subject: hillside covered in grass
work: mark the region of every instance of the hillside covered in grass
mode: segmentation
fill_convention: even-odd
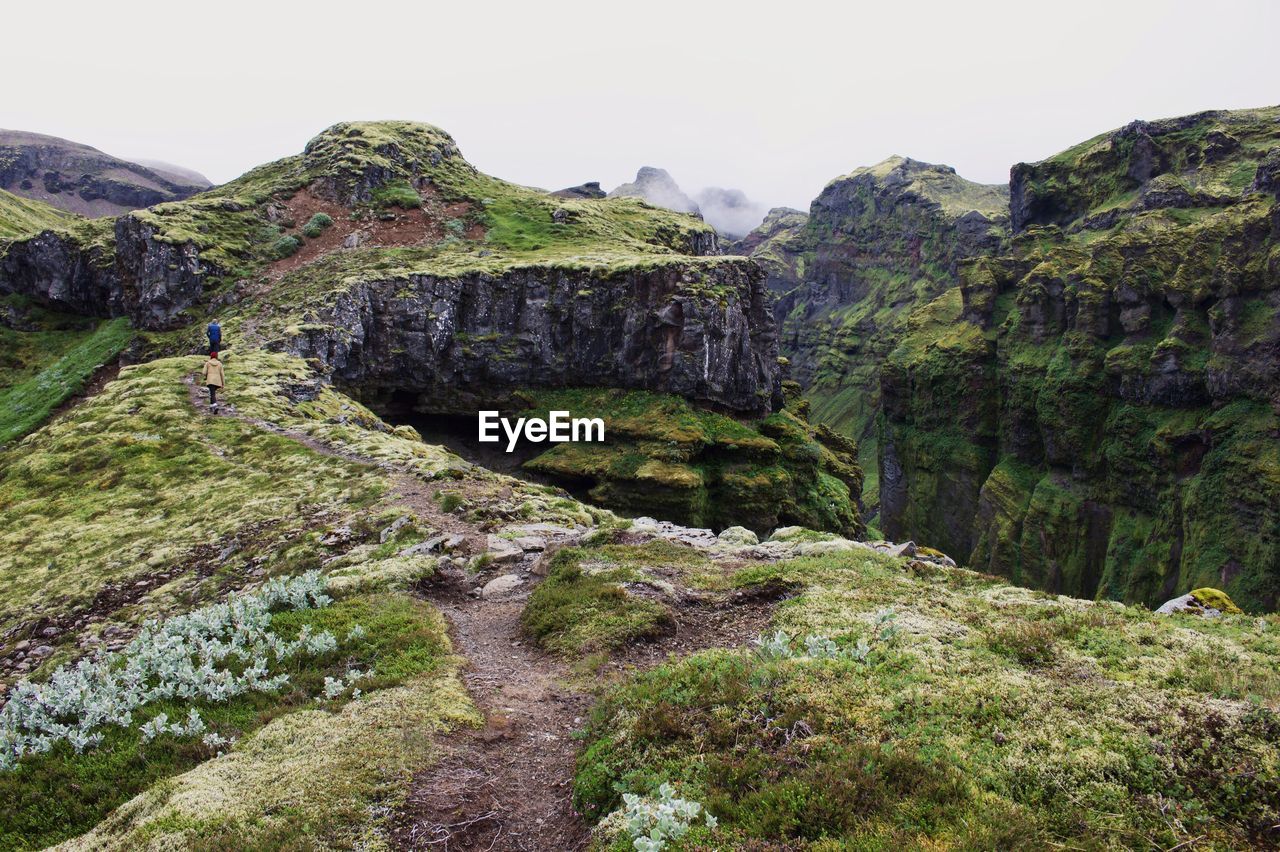
[[[573,788],[578,810],[600,821],[601,848],[632,849],[624,793],[660,800],[664,782],[714,816],[714,829],[698,819],[678,848],[751,849],[784,845],[796,848],[1173,848],[1182,842],[1216,850],[1274,844],[1280,797],[1280,682],[1276,674],[1280,620],[1239,615],[1208,622],[1196,616],[1161,616],[1115,603],[1081,601],[1008,586],[993,577],[857,550],[740,568],[727,581],[740,592],[783,585],[799,592],[780,606],[759,645],[706,650],[666,662],[608,687],[589,720]],[[662,559],[615,547],[580,555],[581,564],[613,564],[613,573],[551,575],[597,597],[600,581],[624,582],[651,582],[708,588],[706,561]],[[586,623],[572,619],[543,641],[555,649],[580,634]],[[536,596],[529,602],[537,625],[556,611]],[[638,607],[617,624],[643,625]]]
[[[0,709],[0,737],[6,756],[0,783],[7,806],[0,825],[2,848],[38,848],[98,828],[74,847],[136,848],[143,838],[271,848],[288,837],[307,836],[319,846],[346,848],[379,831],[376,811],[403,796],[405,773],[431,762],[433,732],[476,722],[475,712],[456,677],[457,664],[439,614],[410,590],[434,572],[438,558],[429,551],[405,553],[453,518],[430,502],[408,509],[402,493],[446,482],[456,510],[531,515],[549,522],[579,523],[593,515],[573,502],[475,468],[406,430],[393,431],[356,403],[316,384],[301,363],[284,355],[249,353],[228,358],[231,416],[209,417],[186,381],[200,364],[197,358],[163,359],[132,367],[52,425],[0,451],[0,575],[0,676],[9,690],[22,680],[61,683],[58,724],[100,716],[126,693],[91,677],[93,701],[73,711],[82,694],[66,669],[108,654],[106,671],[141,665],[156,696],[127,714],[109,711],[82,743],[55,732],[47,750],[29,741],[16,767],[8,763],[30,729],[19,723],[27,698]],[[189,672],[177,683],[200,684],[198,695],[162,688],[184,670],[156,657],[178,637],[219,666],[216,678]],[[250,621],[230,604],[319,568],[301,608],[293,592],[267,603],[268,622]],[[249,641],[262,646],[263,685],[219,697],[215,692],[248,677],[255,658],[225,662],[205,640]],[[303,651],[284,657],[279,643],[310,641]],[[195,710],[201,729],[188,734],[187,718]]]
[[[0,242],[73,222],[78,217],[36,200],[21,197],[0,189]]]

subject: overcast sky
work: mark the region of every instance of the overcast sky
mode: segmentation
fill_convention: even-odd
[[[741,188],[760,203],[804,207],[830,178],[896,153],[953,165],[965,178],[1004,183],[1013,162],[1035,160],[1133,119],[1280,103],[1280,3],[1257,0],[1182,2],[814,2],[728,3],[668,2],[346,2],[99,3],[15,4],[5,8],[0,126],[62,136],[123,156],[168,160],[223,182],[260,163],[299,151],[313,134],[340,120],[394,118],[428,121],[451,131],[469,160],[488,174],[551,189],[595,179],[609,188],[630,179],[640,165],[664,166],[689,193],[708,185]]]

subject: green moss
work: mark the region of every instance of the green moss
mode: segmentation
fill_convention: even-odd
[[[122,318],[103,322],[84,330],[37,332],[18,332],[0,328],[0,346],[9,347],[3,359],[19,368],[7,372],[5,386],[0,391],[0,445],[6,444],[27,434],[40,425],[60,405],[83,389],[98,369],[116,358],[135,335],[127,320]]]
[[[1227,594],[1215,588],[1204,587],[1195,589],[1190,593],[1201,605],[1215,609],[1225,613],[1238,614],[1242,612],[1234,603]]]
[[[544,647],[565,654],[576,654],[617,648],[640,639],[656,636],[668,629],[672,622],[670,610],[661,603],[629,594],[622,584],[643,581],[645,576],[634,565],[636,553],[623,548],[596,550],[566,548],[556,553],[545,580],[534,589],[521,616],[523,628]]]
[[[400,207],[406,209],[418,209],[422,204],[422,200],[417,191],[405,181],[396,181],[376,188],[372,194],[373,203],[381,207]]]
[[[708,847],[736,848],[804,841],[872,848],[988,848],[1065,843],[1089,847],[1125,846],[1139,836],[1167,847],[1191,840],[1225,848],[1260,843],[1276,819],[1280,681],[1272,674],[1279,651],[1271,615],[1262,628],[1243,617],[1176,622],[1137,608],[1050,597],[962,570],[931,573],[903,572],[900,562],[864,551],[750,566],[732,578],[736,586],[788,583],[802,588],[776,612],[775,626],[795,636],[822,635],[845,647],[873,636],[879,613],[892,606],[897,633],[862,664],[848,659],[766,659],[745,650],[712,650],[669,662],[609,689],[591,717],[575,780],[575,804],[588,818],[603,818],[619,805],[620,791],[648,793],[664,780],[677,784],[681,795],[704,803],[721,821]],[[1208,678],[1194,674],[1224,671],[1231,676]]]

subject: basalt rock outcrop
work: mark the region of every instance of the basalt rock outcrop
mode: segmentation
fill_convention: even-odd
[[[578,198],[599,199],[604,198],[608,195],[601,187],[600,182],[592,181],[552,192],[551,195],[558,197],[571,198]]]
[[[593,386],[650,390],[677,395],[739,414],[765,414],[780,403],[780,377],[771,300],[756,266],[742,259],[689,259],[602,271],[530,264],[497,272],[444,276],[419,274],[360,282],[335,295],[330,304],[308,315],[299,330],[281,341],[282,348],[319,362],[337,384],[373,403],[393,393],[418,395],[425,411],[470,413],[481,407],[507,406],[511,391],[533,387]]]
[[[181,323],[181,312],[199,301],[207,282],[223,272],[216,264],[202,259],[194,243],[172,243],[157,238],[156,228],[131,214],[112,221],[71,224],[69,230],[49,229],[13,242],[0,256],[0,292],[26,295],[51,308],[93,316],[127,316],[138,328],[169,329]]]
[[[1280,599],[1280,220],[1273,175],[1280,140],[1280,107],[1130,124],[1037,164],[1020,164],[1012,170],[1012,218],[1016,233],[1007,251],[962,263],[960,288],[948,291],[912,316],[909,330],[881,369],[880,491],[883,529],[891,538],[911,537],[963,557],[971,567],[1060,593],[1158,604],[1182,592],[1206,586],[1221,588],[1246,609],[1274,609]]]
[[[180,173],[164,168],[154,168],[113,157],[88,146],[41,134],[0,130],[0,188],[21,196],[41,201],[69,212],[87,216],[112,216],[164,202],[182,200],[207,189],[212,185],[201,176],[183,169]]]
[[[765,267],[769,287],[782,294],[775,309],[781,330],[781,352],[790,360],[792,374],[813,404],[813,418],[859,440],[864,466],[874,469],[876,453],[875,419],[880,406],[879,367],[905,330],[911,310],[959,284],[958,267],[962,258],[994,252],[1007,232],[1007,192],[1004,187],[976,184],[957,176],[953,168],[894,157],[832,181],[813,202],[809,215],[785,209],[772,210],[762,225],[735,246]],[[876,503],[875,478],[870,479],[864,496],[872,510]]]

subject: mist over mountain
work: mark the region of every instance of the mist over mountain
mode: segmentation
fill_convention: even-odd
[[[709,187],[699,191],[695,197],[704,219],[729,239],[741,239],[762,222],[766,212],[763,206],[750,200],[741,190]]]

